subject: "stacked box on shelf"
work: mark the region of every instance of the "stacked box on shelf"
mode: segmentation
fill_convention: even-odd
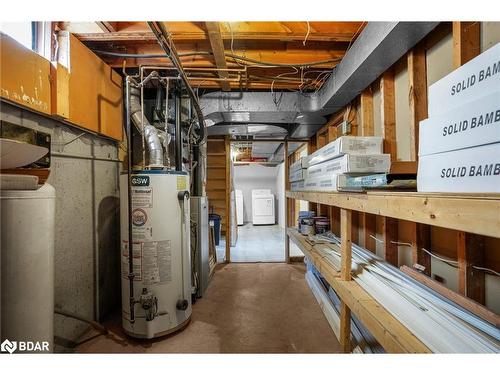
[[[419,164],[417,182],[418,192],[471,192],[500,193],[500,45],[499,43],[477,57],[429,87],[429,118],[420,122],[419,133]]]
[[[368,137],[342,136],[313,153],[310,157],[304,189],[312,191],[337,191],[347,186],[347,175],[363,175],[377,173],[388,173],[390,168],[390,155],[382,153],[383,143],[382,137]]]
[[[289,171],[289,175],[290,189],[293,191],[297,191],[304,190],[304,185],[307,174],[308,161],[309,157],[305,156],[307,157],[302,157],[297,161],[290,166]]]

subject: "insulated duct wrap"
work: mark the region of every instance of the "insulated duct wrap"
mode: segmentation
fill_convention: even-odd
[[[131,117],[134,124],[139,131],[144,131],[144,135],[149,153],[149,165],[154,166],[163,166],[163,150],[161,141],[156,128],[150,124],[146,117],[141,116],[141,108],[140,93],[139,88],[131,87],[130,105]],[[142,122],[144,125],[144,129],[142,129]]]

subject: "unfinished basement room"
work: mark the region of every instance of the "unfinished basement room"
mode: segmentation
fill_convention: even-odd
[[[131,1],[89,2],[73,10],[63,0],[10,4],[0,17],[0,119],[1,294],[0,367],[6,371],[69,371],[169,371],[221,373],[302,373],[327,368],[341,372],[383,370],[385,374],[425,368],[457,373],[500,368],[500,51],[499,5],[479,10],[465,4],[454,9],[426,1],[398,15],[395,1],[341,3],[314,0],[296,6],[270,2],[191,1],[171,6],[159,0],[139,4]]]

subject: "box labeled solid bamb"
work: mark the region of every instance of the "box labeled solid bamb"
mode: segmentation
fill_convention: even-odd
[[[500,143],[493,144],[436,154],[424,156],[419,159],[419,163],[417,179],[417,187],[419,192],[463,192],[500,193]]]
[[[347,176],[342,174],[334,174],[332,175],[326,175],[313,178],[306,178],[304,186],[304,190],[309,191],[334,192],[346,187],[346,182]]]
[[[500,142],[500,91],[466,104],[448,112],[427,119],[420,122],[419,131],[419,155],[421,156],[493,143]]]
[[[428,98],[428,108],[429,118],[449,111],[473,100],[500,91],[500,43],[498,43],[464,65],[449,74],[429,87]]]
[[[382,137],[374,136],[362,137],[364,136],[341,136],[334,141],[329,143],[323,147],[311,154],[309,158],[309,166],[329,160],[343,154],[369,155],[376,154],[382,154],[383,150],[383,141]]]
[[[329,176],[332,174],[340,174],[344,173],[349,174],[372,173],[388,173],[390,169],[390,154],[370,155],[359,155],[345,154],[322,163],[310,166],[307,171],[308,178],[314,178],[318,177]]]
[[[290,172],[289,177],[289,182],[294,182],[298,181],[303,180],[307,177],[307,169],[300,169],[294,172]]]

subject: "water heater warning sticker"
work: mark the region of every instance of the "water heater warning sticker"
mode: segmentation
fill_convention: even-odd
[[[134,280],[138,281],[142,281],[142,256],[141,258],[142,250],[142,243],[137,242],[133,244],[133,266]],[[128,280],[129,268],[129,249],[127,241],[122,241],[122,255],[121,259],[122,263],[122,277]]]
[[[186,190],[187,186],[186,181],[186,177],[184,176],[177,176],[177,190]]]
[[[172,277],[171,264],[171,242],[167,240],[168,241],[156,241],[143,243],[142,252],[142,271],[144,284],[151,285],[171,281]]]
[[[148,187],[133,187],[132,190],[132,208],[147,208],[152,207],[153,203],[153,189]]]

